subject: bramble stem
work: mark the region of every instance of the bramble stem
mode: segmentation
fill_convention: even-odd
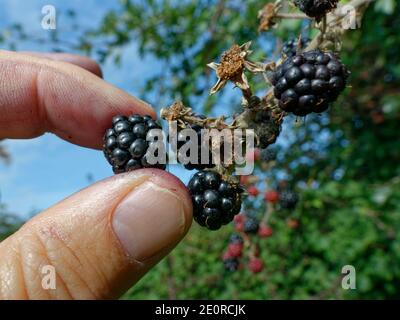
[[[311,19],[311,18],[304,14],[298,13],[277,13],[275,16],[275,17],[285,19]]]

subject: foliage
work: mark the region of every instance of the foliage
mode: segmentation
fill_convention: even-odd
[[[6,238],[17,230],[22,224],[22,220],[18,218],[18,216],[14,213],[9,212],[4,204],[0,203],[0,241],[4,240]]]

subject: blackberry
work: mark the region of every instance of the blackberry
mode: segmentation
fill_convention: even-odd
[[[243,250],[244,245],[241,243],[237,243],[233,244],[229,244],[228,249],[228,251],[227,251],[230,256],[235,258],[239,258],[242,256]]]
[[[279,200],[280,204],[282,208],[287,209],[294,209],[296,206],[299,199],[297,193],[291,190],[288,189],[281,192],[280,191]]]
[[[239,185],[230,183],[222,179],[220,174],[210,171],[198,171],[191,179],[188,184],[189,191],[192,196],[193,210],[194,219],[198,224],[211,230],[217,230],[223,225],[227,224],[233,220],[234,216],[240,212],[241,204],[241,194],[243,191]]]
[[[285,60],[271,75],[270,80],[274,87],[274,95],[279,101],[279,107],[286,112],[291,112],[298,116],[304,116],[312,112],[320,113],[328,109],[330,102],[334,102],[342,91],[345,89],[348,73],[347,68],[343,65],[335,54],[331,52],[325,52],[318,50],[314,50],[299,54]]]
[[[243,231],[248,234],[255,234],[258,232],[259,226],[259,221],[256,219],[252,218],[248,218],[244,223],[244,229]]]
[[[231,235],[229,239],[229,243],[234,244],[238,244],[236,243],[242,244],[244,243],[243,238],[238,234],[235,233]]]
[[[208,160],[209,160],[208,164],[201,164],[201,155],[202,147],[206,142],[202,140],[201,131],[202,127],[198,125],[193,125],[186,128],[196,130],[198,143],[197,147],[198,151],[198,156],[197,163],[188,162],[187,164],[184,164],[185,169],[190,170],[196,169],[199,170],[203,170],[207,168],[211,168],[215,167],[215,164],[212,164],[212,153],[211,148],[209,143],[209,153]],[[180,152],[182,146],[189,143],[186,156],[189,156],[190,144],[195,143],[192,141],[190,141],[190,137],[185,137],[182,132],[182,130],[178,130],[177,151]],[[179,156],[178,159],[179,162]]]
[[[248,267],[249,265],[249,268],[252,273],[258,273],[262,271],[264,267],[263,261],[259,258],[252,258],[249,262]]]
[[[301,38],[300,42],[300,46],[298,49],[299,40],[297,39],[291,38],[293,39],[290,39],[283,44],[281,52],[283,53],[281,54],[287,57],[292,57],[296,55],[299,48],[301,52],[302,50],[302,49],[306,48],[307,44],[309,43],[309,39],[307,38]]]
[[[295,0],[294,2],[297,7],[307,15],[314,18],[318,21],[320,21],[323,16],[324,16],[333,9],[337,7],[337,2],[338,4],[339,0]]]
[[[228,258],[223,260],[223,264],[226,271],[233,272],[238,270],[239,266],[239,260],[236,258]]]
[[[272,161],[276,160],[277,156],[277,150],[278,149],[269,147],[261,150],[261,159],[266,162],[271,161]]]
[[[262,149],[263,149],[276,142],[276,140],[279,134],[281,129],[280,124],[277,123],[272,116],[271,111],[263,109],[264,110],[258,110],[252,114],[254,114],[254,118],[252,119],[254,123],[254,127],[257,138],[257,146]]]
[[[155,131],[150,130],[157,129],[161,130],[161,126],[149,116],[142,116],[135,114],[128,117],[117,115],[112,120],[112,127],[106,131],[103,141],[103,151],[106,158],[112,166],[114,173],[120,173],[145,167],[152,167],[165,169],[165,164],[150,164],[147,159],[153,154],[148,152],[149,147],[155,147],[158,139]]]

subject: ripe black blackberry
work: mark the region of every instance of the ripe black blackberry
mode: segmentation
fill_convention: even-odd
[[[149,164],[148,159],[149,155],[148,150],[150,146],[154,147],[158,137],[152,129],[161,129],[160,125],[148,115],[142,116],[135,114],[128,117],[124,116],[115,116],[112,120],[112,127],[106,131],[104,138],[103,151],[107,160],[112,166],[114,173],[120,173],[145,167],[152,167],[165,169],[165,164]]]
[[[295,0],[294,2],[297,7],[307,15],[314,18],[318,21],[320,21],[322,17],[332,10],[333,9],[337,7],[337,2],[338,4],[339,0]]]
[[[345,89],[347,77],[349,73],[346,68],[335,54],[331,52],[325,52],[318,50],[314,50],[299,54],[285,60],[271,75],[270,80],[274,87],[274,95],[279,101],[279,107],[286,112],[291,112],[298,116],[304,116],[312,112],[320,113],[328,109],[329,103],[335,101],[341,92]]]
[[[226,271],[233,272],[238,270],[240,264],[238,259],[236,258],[225,258],[227,259],[223,259],[223,264]]]
[[[209,162],[205,164],[202,164],[201,158],[202,146],[207,142],[202,141],[201,132],[202,127],[198,125],[187,126],[188,129],[192,129],[196,131],[197,135],[197,148],[198,152],[197,163],[190,162],[184,165],[185,169],[190,170],[196,169],[199,170],[203,170],[207,168],[212,168],[216,166],[211,162],[212,157],[212,152],[209,144],[209,156],[208,158]],[[183,135],[182,130],[179,130],[178,132],[177,149],[179,155],[182,146],[186,144],[192,144],[196,142],[190,140],[190,138]],[[189,148],[186,155],[189,156]],[[178,161],[179,163],[179,156]]]
[[[294,209],[296,206],[298,202],[299,198],[297,194],[297,193],[292,190],[288,189],[287,189],[280,192],[279,197],[279,202],[282,208],[287,209]]]
[[[248,218],[244,223],[243,231],[248,234],[254,234],[258,232],[259,226],[259,221],[256,219],[252,218]]]
[[[300,42],[300,46],[298,49],[299,39],[292,38],[285,42],[282,47],[282,55],[284,55],[287,57],[291,57],[295,56],[298,52],[298,50],[299,48],[300,49],[300,53],[306,47],[309,41],[309,39],[307,38],[301,38]]]
[[[220,174],[210,171],[198,171],[191,179],[188,185],[189,191],[192,197],[193,207],[193,212],[194,220],[202,226],[212,230],[217,230],[223,225],[227,224],[232,221],[234,216],[240,212],[241,204],[241,194],[243,191],[239,185],[230,183],[222,179]]]

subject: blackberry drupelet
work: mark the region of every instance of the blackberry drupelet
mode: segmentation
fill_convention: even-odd
[[[298,44],[299,40],[297,39],[292,38],[285,42],[282,47],[282,54],[286,56],[287,57],[292,57],[296,55],[298,49],[301,51],[306,48],[307,44],[308,44],[309,40],[308,38],[301,38],[300,43],[300,48],[299,48],[298,48]]]
[[[346,67],[342,64],[337,56],[331,52],[325,52],[318,50],[314,50],[299,54],[287,59],[280,65],[276,69],[271,75],[270,80],[274,87],[274,95],[279,101],[279,107],[286,112],[291,112],[298,116],[304,116],[312,112],[320,113],[328,109],[330,102],[334,102],[346,86],[346,81],[349,73]]]
[[[191,179],[188,185],[189,191],[192,197],[193,207],[193,213],[194,219],[198,224],[211,230],[217,230],[223,225],[227,224],[232,221],[234,216],[240,212],[241,204],[241,194],[243,191],[239,185],[227,182],[222,179],[220,174],[210,171],[198,171]]]
[[[287,209],[294,209],[296,206],[298,202],[299,198],[296,192],[288,189],[281,192],[280,191],[279,202],[282,208]]]
[[[161,129],[161,126],[149,116],[142,116],[135,114],[128,117],[124,116],[115,116],[112,120],[112,128],[108,129],[104,136],[103,152],[107,160],[112,166],[114,173],[120,173],[145,167],[152,167],[165,169],[165,164],[149,164],[147,160],[149,146],[157,142],[157,138],[151,130],[154,129]],[[154,142],[151,136],[155,137]]]
[[[294,2],[297,7],[307,15],[314,18],[318,21],[319,21],[329,12],[336,8],[339,1],[340,0],[295,0]]]

